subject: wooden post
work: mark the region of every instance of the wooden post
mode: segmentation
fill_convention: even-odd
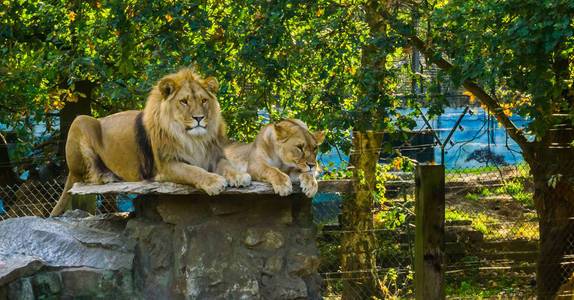
[[[416,192],[416,205],[415,209],[416,219],[415,244],[415,291],[416,299],[432,300],[445,298],[444,287],[444,230],[445,208],[445,191],[444,166],[440,165],[419,165],[416,169],[415,180]]]

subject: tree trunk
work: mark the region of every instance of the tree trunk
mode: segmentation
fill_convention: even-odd
[[[375,252],[376,241],[374,233],[373,219],[374,191],[376,187],[376,167],[378,162],[380,145],[382,140],[380,136],[371,131],[364,132],[353,132],[353,150],[350,159],[353,170],[353,176],[356,181],[354,185],[354,198],[348,196],[343,203],[342,212],[342,223],[343,233],[341,244],[341,264],[343,275],[343,292],[342,299],[371,299],[373,295],[382,299],[378,281]]]
[[[375,247],[376,243],[372,213],[375,200],[376,180],[376,169],[383,136],[364,130],[379,127],[375,120],[381,120],[385,116],[375,109],[362,109],[355,117],[353,121],[357,130],[353,134],[353,145],[350,157],[350,163],[353,168],[354,188],[354,198],[349,196],[344,200],[342,210],[342,220],[343,234],[341,244],[341,266],[343,274],[343,290],[342,299],[358,299],[385,298],[379,284],[376,261]],[[368,107],[369,103],[383,103],[379,100],[384,99],[386,90],[385,79],[387,75],[386,68],[386,56],[389,50],[380,48],[381,41],[385,41],[387,27],[380,13],[382,2],[374,0],[369,0],[363,5],[365,12],[365,19],[370,29],[370,40],[362,49],[361,68],[360,75],[362,83],[360,100],[355,104],[363,108]]]
[[[8,148],[8,144],[4,136],[0,133],[0,185],[12,185],[18,183],[19,181],[18,177],[14,171],[12,163],[9,156]]]
[[[73,102],[67,100],[65,106],[60,112],[60,139],[58,145],[58,156],[65,160],[65,146],[69,129],[74,119],[79,115],[91,115],[91,108],[92,96],[91,94],[94,87],[93,83],[87,80],[83,80],[75,83],[75,92],[78,96],[77,101]]]
[[[14,171],[12,162],[9,156],[8,146],[8,142],[6,138],[0,133],[0,200],[2,207],[4,211],[9,211],[14,201],[15,196],[13,191],[19,189],[15,186],[20,183],[17,173]],[[12,188],[8,188],[9,185]]]
[[[387,114],[386,108],[392,107],[388,100],[389,91],[388,82],[389,73],[386,66],[387,60],[387,55],[393,52],[391,44],[387,36],[387,24],[380,14],[386,1],[369,0],[363,5],[365,12],[365,20],[368,25],[370,33],[369,42],[362,46],[361,67],[359,74],[359,79],[362,83],[360,87],[361,91],[357,104],[357,113],[353,121],[355,130],[363,131],[369,129],[380,129]],[[387,47],[381,47],[385,42]],[[375,102],[376,107],[373,106]]]
[[[533,152],[535,161],[529,161],[534,179],[534,198],[539,220],[539,228],[540,236],[539,245],[540,249],[537,267],[537,293],[539,299],[554,299],[560,288],[571,276],[574,270],[574,206],[574,191],[573,187],[574,173],[574,150],[569,144],[573,139],[572,129],[565,128],[564,130],[556,130],[548,131],[541,143],[537,145]]]

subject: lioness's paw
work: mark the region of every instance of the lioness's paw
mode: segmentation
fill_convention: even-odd
[[[291,194],[292,192],[292,184],[290,180],[287,183],[283,184],[274,184],[273,187],[274,191],[281,196],[287,196]]]
[[[226,176],[229,186],[236,187],[243,187],[251,185],[251,180],[252,180],[250,175],[246,173],[233,173],[235,174],[230,174]]]
[[[199,187],[200,188],[205,191],[208,195],[217,195],[221,193],[225,188],[227,186],[227,182],[225,178],[222,176],[215,174],[209,174],[209,175],[205,180]]]
[[[307,197],[311,198],[317,193],[318,189],[318,184],[316,180],[313,176],[300,176],[300,185],[303,192]]]
[[[281,196],[286,196],[292,193],[292,182],[289,176],[281,172],[277,172],[270,178],[268,178],[270,183],[271,183],[276,194],[278,194]]]

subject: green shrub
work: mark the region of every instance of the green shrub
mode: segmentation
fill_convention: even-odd
[[[534,207],[533,194],[530,192],[526,191],[524,186],[524,182],[520,180],[513,180],[505,183],[503,187],[503,191],[511,196],[515,200],[521,203],[527,207],[532,208]]]
[[[479,194],[469,193],[468,192],[465,196],[465,199],[468,200],[475,201],[479,200],[480,196]]]
[[[485,187],[481,190],[480,195],[483,196],[487,197],[493,195],[493,193],[490,189]]]

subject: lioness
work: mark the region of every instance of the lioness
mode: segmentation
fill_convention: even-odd
[[[254,179],[271,183],[275,192],[282,196],[289,195],[292,191],[292,182],[299,182],[302,189],[307,197],[312,197],[316,194],[318,186],[315,177],[317,170],[316,154],[317,148],[324,140],[324,135],[322,131],[311,133],[305,123],[296,119],[289,119],[264,126],[258,134],[254,142],[249,144],[232,144],[225,147],[225,155],[230,160],[242,171],[247,171]]]
[[[251,177],[247,174],[238,170],[224,157],[223,146],[227,141],[224,122],[220,112],[220,107],[215,95],[219,88],[217,80],[212,77],[203,79],[191,69],[183,69],[161,79],[151,91],[143,111],[125,111],[99,119],[86,116],[78,116],[71,125],[66,145],[66,156],[69,172],[64,191],[52,212],[52,216],[60,215],[66,208],[69,201],[68,191],[75,182],[104,183],[118,180],[133,181],[147,180],[168,181],[185,184],[190,184],[203,190],[210,195],[215,195],[223,191],[226,185],[237,186],[250,185]]]

